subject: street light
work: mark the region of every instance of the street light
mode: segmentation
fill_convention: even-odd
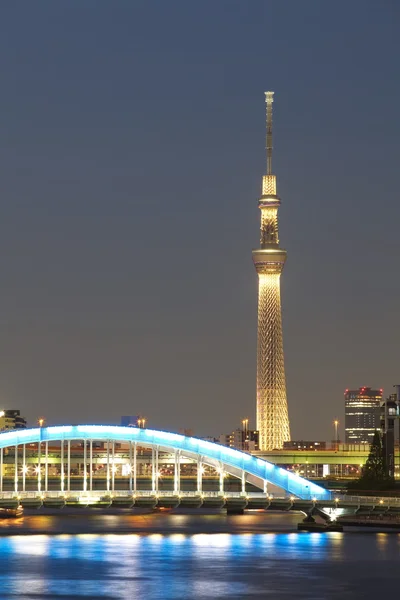
[[[335,433],[335,437],[336,451],[338,448],[339,441],[338,432],[338,428],[339,422],[336,418],[333,423],[334,425]]]
[[[37,422],[38,422],[40,428],[43,427],[45,420],[45,419],[41,417],[42,418],[39,418]]]
[[[242,420],[242,428],[243,426],[242,433],[242,449],[246,451],[248,451],[248,441],[249,437],[248,432],[248,427],[249,419],[247,418]]]

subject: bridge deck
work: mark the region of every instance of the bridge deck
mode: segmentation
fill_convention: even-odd
[[[66,506],[107,508],[111,506],[123,508],[175,508],[179,506],[197,508],[255,509],[290,511],[299,511],[308,514],[314,510],[321,511],[334,518],[344,515],[372,513],[377,514],[400,513],[400,498],[387,498],[337,495],[333,500],[307,500],[291,497],[274,497],[265,493],[254,493],[226,492],[222,495],[218,492],[182,492],[178,493],[166,491],[158,494],[153,491],[142,491],[135,494],[128,491],[118,491],[111,494],[105,490],[101,492],[74,492],[67,494],[63,492],[12,492],[0,492],[0,507],[13,508],[21,504],[26,508],[54,507],[62,508]]]

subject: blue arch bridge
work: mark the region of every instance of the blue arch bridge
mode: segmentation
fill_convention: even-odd
[[[320,486],[269,462],[237,450],[199,439],[165,431],[105,425],[89,425],[81,424],[14,430],[0,434],[0,507],[13,508],[21,504],[25,507],[101,506],[167,508],[180,506],[225,508],[233,512],[254,508],[289,510],[299,510],[307,514],[317,511],[329,518],[347,509],[353,512],[362,508],[359,498],[338,497]],[[367,499],[368,508],[374,502],[383,509],[381,500]]]

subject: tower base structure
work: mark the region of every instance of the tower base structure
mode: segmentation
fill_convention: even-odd
[[[259,277],[258,294],[258,336],[257,359],[257,428],[259,432],[259,444],[261,450],[270,450],[282,448],[284,441],[290,440],[290,435],[285,376],[281,311],[280,284],[280,277],[286,258],[286,251],[282,249],[272,249],[253,250],[253,260]]]

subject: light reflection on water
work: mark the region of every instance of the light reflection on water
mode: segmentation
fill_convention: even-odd
[[[400,579],[397,574],[400,555],[399,536],[395,534],[317,533],[258,533],[228,534],[197,533],[192,535],[177,533],[163,535],[150,530],[149,534],[118,534],[38,535],[0,537],[0,600],[59,599],[73,600],[91,598],[106,600],[141,598],[148,600],[261,599],[351,600],[355,598],[372,599],[398,589]]]

